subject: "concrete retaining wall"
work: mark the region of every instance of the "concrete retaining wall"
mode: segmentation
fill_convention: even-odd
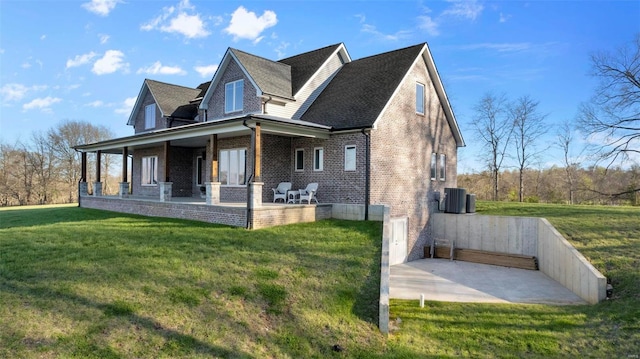
[[[336,219],[355,220],[365,220],[365,206],[360,204],[339,204],[337,203],[332,205],[332,210],[331,217]],[[369,205],[369,220],[374,221],[383,221],[384,217],[384,205]]]
[[[386,206],[381,206],[383,211],[383,230],[381,256],[380,281],[379,308],[379,330],[384,334],[389,334],[389,296],[390,274],[390,266],[389,257],[390,253],[391,227],[391,214],[390,207]]]
[[[606,278],[579,253],[546,219],[541,218],[471,215],[466,215],[435,213],[432,219],[432,232],[435,239],[454,239],[456,247],[483,250],[504,253],[537,256],[540,270],[547,275],[558,282],[589,303],[594,304],[606,298]]]

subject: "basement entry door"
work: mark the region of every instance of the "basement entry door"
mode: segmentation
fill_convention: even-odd
[[[389,261],[390,265],[405,263],[407,260],[407,254],[408,248],[407,244],[408,228],[408,217],[399,217],[397,218],[391,218],[391,237],[389,245]]]

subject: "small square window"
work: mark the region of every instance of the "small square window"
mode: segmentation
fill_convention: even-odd
[[[345,148],[344,169],[346,171],[355,171],[356,169],[356,146],[354,145],[346,145]]]
[[[295,171],[299,172],[304,171],[304,149],[296,149],[295,152]]]
[[[323,171],[323,162],[324,152],[323,148],[314,148],[314,163],[313,165],[314,171]]]

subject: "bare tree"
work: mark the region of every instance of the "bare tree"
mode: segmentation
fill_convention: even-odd
[[[563,164],[566,183],[569,191],[568,198],[570,204],[575,204],[575,197],[577,173],[580,166],[580,158],[582,151],[576,156],[573,152],[574,142],[574,133],[575,129],[570,121],[564,121],[558,128],[557,126],[555,144],[563,152]]]
[[[513,123],[507,115],[507,101],[505,95],[497,95],[488,93],[483,96],[475,107],[474,125],[475,131],[478,137],[482,142],[485,150],[480,153],[481,159],[486,162],[488,169],[491,173],[493,189],[493,200],[499,200],[499,183],[501,167],[506,156],[506,151],[514,128]]]
[[[539,113],[538,108],[540,102],[532,100],[529,96],[523,96],[516,100],[510,107],[510,116],[514,125],[513,135],[515,150],[519,173],[519,183],[518,198],[520,202],[524,202],[524,176],[525,172],[543,150],[540,145],[539,141],[542,136],[547,133],[548,128],[544,121],[546,116]]]
[[[630,155],[640,156],[640,33],[637,33],[633,42],[620,48],[615,53],[605,52],[598,52],[591,55],[592,75],[600,80],[598,85],[589,103],[582,104],[580,108],[579,122],[580,128],[586,136],[598,141],[598,145],[594,149],[594,153],[601,159],[609,162],[607,167],[619,161],[624,163],[630,159]]]
[[[86,122],[74,121],[67,121],[48,131],[48,139],[52,147],[52,151],[56,159],[57,166],[60,171],[61,177],[66,186],[68,193],[68,201],[73,202],[77,194],[77,184],[80,178],[81,165],[80,164],[80,154],[73,149],[74,146],[108,139],[113,137],[112,132],[103,126],[96,126]]]

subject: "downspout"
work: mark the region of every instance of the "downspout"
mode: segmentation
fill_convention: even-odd
[[[252,220],[251,222],[252,210],[251,206],[252,202],[250,184],[253,178],[253,173],[251,173],[247,179],[246,188],[247,193],[246,214],[246,220],[245,229],[252,229]],[[246,123],[248,118],[245,118],[242,124],[253,132],[253,130]],[[245,152],[245,167],[247,162],[247,152]]]
[[[262,103],[262,114],[267,114],[266,109],[266,107],[267,103],[271,101],[272,99],[271,95],[270,97],[269,95],[267,100],[266,98]]]
[[[370,134],[364,129],[362,129],[362,133],[364,134],[365,138],[365,211],[364,215],[367,222],[369,219],[370,192]]]

